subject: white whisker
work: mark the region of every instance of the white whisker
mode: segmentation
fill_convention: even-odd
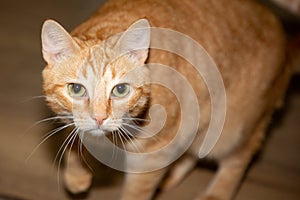
[[[75,140],[77,135],[77,128],[74,128],[65,140],[61,146],[57,153],[54,161],[53,163],[54,165],[57,159],[59,154],[60,154],[60,157],[58,162],[58,166],[57,179],[59,185],[60,183],[60,174],[61,164],[64,154],[70,143],[72,144]],[[66,165],[65,167],[67,167]]]
[[[35,148],[30,154],[27,158],[26,161],[27,162],[37,150],[44,142],[57,133],[64,129],[73,125],[74,125],[74,123],[70,123],[70,124],[65,125],[61,127],[55,129],[51,131],[46,134],[45,135],[42,139],[42,140]]]
[[[44,95],[38,95],[40,96],[36,96],[30,97],[25,99],[20,102],[21,104],[26,103],[33,100],[40,99],[46,99],[46,96]]]
[[[76,139],[78,128],[76,128],[75,127],[74,132],[75,137],[72,137],[71,141],[72,140],[73,140],[70,146],[67,158],[67,162],[69,162],[69,158],[73,147],[76,140]],[[73,132],[69,133],[72,134],[72,133]]]
[[[71,119],[71,120],[75,117],[71,116],[67,116],[67,115],[65,116],[58,116],[46,118],[38,121],[33,124],[33,125],[26,129],[23,135],[24,136],[33,128],[38,125],[42,123],[47,122],[53,120],[53,121],[58,120]]]
[[[73,138],[74,135],[76,135],[77,128],[75,127],[68,135],[67,137],[61,145],[54,159],[53,164],[53,169],[57,160],[59,161],[61,160],[57,158],[61,158],[61,154],[62,156],[64,152],[66,148],[66,147],[69,142],[70,139]]]
[[[119,128],[125,133],[125,135],[133,146],[135,150],[139,153],[141,153],[140,148],[139,146],[138,148],[139,143],[138,145],[136,144],[138,140],[137,141],[133,134],[130,133],[129,130],[128,130],[124,127]]]
[[[149,122],[152,120],[140,118],[127,117],[129,118],[123,117],[121,118],[124,120],[129,120],[134,122],[137,121],[145,122]]]
[[[117,134],[120,140],[125,151],[127,151],[126,148],[124,141],[123,142],[124,137],[122,133],[122,132],[119,131],[121,130],[117,130]],[[126,139],[125,140],[126,142]]]
[[[84,132],[82,131],[81,133],[80,131],[78,135],[79,135],[79,140],[77,146],[78,144],[78,156],[80,157],[81,161],[83,161],[90,170],[90,171],[94,172],[93,168],[90,166],[83,153],[83,144],[82,140],[84,139]],[[81,137],[79,134],[80,134],[82,133],[82,135]]]
[[[123,122],[122,124],[124,127],[128,126],[128,127],[144,134],[147,136],[150,136],[147,138],[152,138],[156,141],[159,141],[159,138],[158,138],[154,135],[148,131],[139,126]]]

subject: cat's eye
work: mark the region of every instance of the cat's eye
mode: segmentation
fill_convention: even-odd
[[[129,84],[125,83],[121,83],[123,84],[119,84],[114,87],[112,91],[112,97],[122,98],[128,95],[130,91],[130,87]]]
[[[67,85],[68,92],[70,96],[76,98],[85,97],[86,95],[86,90],[84,86],[80,84],[75,83],[71,83]]]

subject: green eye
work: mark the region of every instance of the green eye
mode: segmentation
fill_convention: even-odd
[[[79,98],[77,97],[82,97],[86,96],[86,90],[84,86],[80,84],[75,83],[71,83],[67,85],[67,88],[70,96],[72,97]]]
[[[128,84],[124,83],[123,84],[119,84],[114,87],[112,91],[112,95],[113,97],[122,98],[129,94],[130,90],[130,86]]]

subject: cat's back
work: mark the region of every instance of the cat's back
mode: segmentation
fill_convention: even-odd
[[[269,10],[262,6],[251,0],[187,0],[183,1],[177,0],[109,0],[89,19],[74,30],[73,35],[78,36],[84,39],[97,39],[104,40],[110,36],[124,31],[135,21],[142,18],[147,18],[153,27],[159,27],[168,28],[184,34],[190,37],[199,43],[205,49],[216,64],[221,75],[226,89],[229,110],[233,102],[232,108],[236,106],[234,102],[239,102],[241,110],[245,108],[249,103],[254,105],[256,101],[265,97],[269,90],[280,90],[271,87],[281,73],[285,62],[285,38],[280,24],[277,19]],[[190,80],[196,91],[203,91],[205,85],[194,70],[179,62],[160,51],[150,49],[149,63],[160,63],[165,65],[174,67]],[[275,102],[279,98],[277,94],[268,94],[269,98],[264,99],[265,102],[271,101]],[[204,92],[197,92],[198,98],[204,98]],[[177,43],[184,48],[189,48],[184,44]],[[286,86],[287,78],[284,83],[278,83]],[[195,53],[194,57],[199,56]],[[193,48],[191,52],[193,55]]]
[[[276,18],[268,10],[251,0],[187,0],[183,1],[177,0],[109,0],[88,20],[73,31],[73,35],[80,35],[85,38],[96,38],[104,40],[111,35],[124,31],[136,20],[142,18],[146,18],[150,21],[151,26],[158,27],[169,28],[178,31],[191,37],[204,47],[212,57],[220,69],[226,82],[228,68],[232,69],[232,65],[238,65],[245,68],[245,63],[250,64],[261,59],[270,62],[269,58],[278,63],[282,62],[285,42],[281,28]]]
[[[231,87],[231,83],[236,84],[237,81],[244,86],[245,91],[250,80],[257,80],[252,83],[253,88],[258,88],[263,81],[268,84],[283,66],[285,61],[285,39],[280,22],[268,9],[251,0],[213,0],[209,1],[201,0],[196,1],[192,0],[183,1],[171,0],[173,8],[176,12],[177,21],[173,21],[175,29],[182,33],[186,34],[196,40],[208,53],[211,56],[221,72],[224,83],[227,88]]]
[[[109,0],[89,19],[74,30],[72,34],[88,40],[94,38],[104,40],[110,36],[124,31],[135,21],[142,18],[147,18],[152,26],[172,29],[188,36],[195,40],[205,49],[216,64],[220,72],[227,91],[227,97],[237,97],[244,94],[260,97],[264,95],[270,88],[278,74],[280,74],[285,61],[285,38],[280,24],[276,17],[266,8],[251,0],[187,0],[183,1],[177,0]],[[181,63],[174,64],[174,60],[160,51],[150,50],[149,62],[164,64],[170,66],[175,66],[177,70],[183,73],[194,85],[199,83],[199,78],[193,77],[196,71],[192,70],[187,70],[186,66]],[[183,44],[177,43],[184,48],[190,48]],[[193,48],[191,52],[193,55]],[[199,56],[195,54],[194,57]]]

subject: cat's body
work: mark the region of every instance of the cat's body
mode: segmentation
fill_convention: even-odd
[[[202,45],[215,62],[222,76],[226,90],[227,101],[226,108],[226,118],[222,135],[208,157],[217,160],[219,164],[219,168],[213,181],[201,199],[228,199],[232,198],[240,180],[252,157],[259,148],[264,137],[264,133],[274,109],[280,105],[289,77],[289,70],[285,65],[285,40],[280,26],[275,17],[264,8],[251,1],[225,0],[198,1],[190,0],[185,1],[135,0],[128,1],[110,0],[95,15],[75,29],[72,33],[76,46],[68,58],[61,61],[51,58],[51,50],[44,50],[44,57],[48,64],[43,73],[44,79],[44,89],[51,107],[59,114],[72,113],[74,108],[89,115],[98,111],[102,116],[96,121],[100,124],[109,117],[109,111],[116,108],[105,101],[109,98],[103,94],[93,94],[94,99],[80,107],[75,106],[63,90],[70,80],[78,79],[78,71],[80,67],[84,68],[88,66],[94,68],[104,65],[109,62],[109,57],[104,59],[111,52],[105,52],[105,48],[95,48],[98,44],[106,40],[111,36],[126,30],[132,23],[142,18],[148,19],[151,26],[167,28],[178,31],[191,37]],[[173,169],[163,184],[163,188],[169,188],[181,180],[188,171],[192,169],[198,160],[198,153],[211,118],[211,104],[209,94],[203,80],[189,64],[181,58],[160,50],[151,49],[146,63],[158,63],[173,67],[187,78],[196,92],[201,110],[201,119],[198,134],[193,143],[181,158],[170,166],[157,171],[141,174],[127,174],[121,199],[150,199],[168,170]],[[156,103],[164,106],[168,116],[164,127],[161,132],[156,135],[158,139],[140,140],[144,151],[151,151],[164,146],[172,140],[180,123],[180,108],[176,98],[165,89],[156,85],[147,86],[149,76],[147,71],[143,71],[141,77],[147,79],[142,83],[147,85],[138,93],[128,102],[135,105],[131,110],[131,116],[137,116]],[[65,176],[67,185],[74,192],[82,191],[89,186],[90,176],[85,169],[78,167],[79,163],[73,156]],[[89,81],[96,82],[102,79],[109,81],[114,73],[126,74],[126,70],[130,71],[131,67],[122,67],[100,75],[94,70],[94,75],[87,75]],[[178,148],[162,155],[169,159],[177,154]],[[129,66],[134,64],[121,57],[119,64]],[[94,87],[104,88],[108,86],[102,82],[98,84],[90,84]],[[132,165],[140,165],[148,162],[138,161],[130,161]],[[158,72],[151,68],[150,76],[158,76]],[[93,60],[86,66],[82,60]],[[143,63],[146,58],[143,54],[139,64]],[[129,144],[128,148],[134,151],[136,147]],[[150,157],[150,162],[156,162],[156,157]],[[190,99],[186,98],[183,104],[188,104]],[[98,50],[103,52],[96,54],[90,53]],[[176,86],[176,79],[173,84],[180,90],[180,85]],[[140,97],[139,105],[134,101]]]

